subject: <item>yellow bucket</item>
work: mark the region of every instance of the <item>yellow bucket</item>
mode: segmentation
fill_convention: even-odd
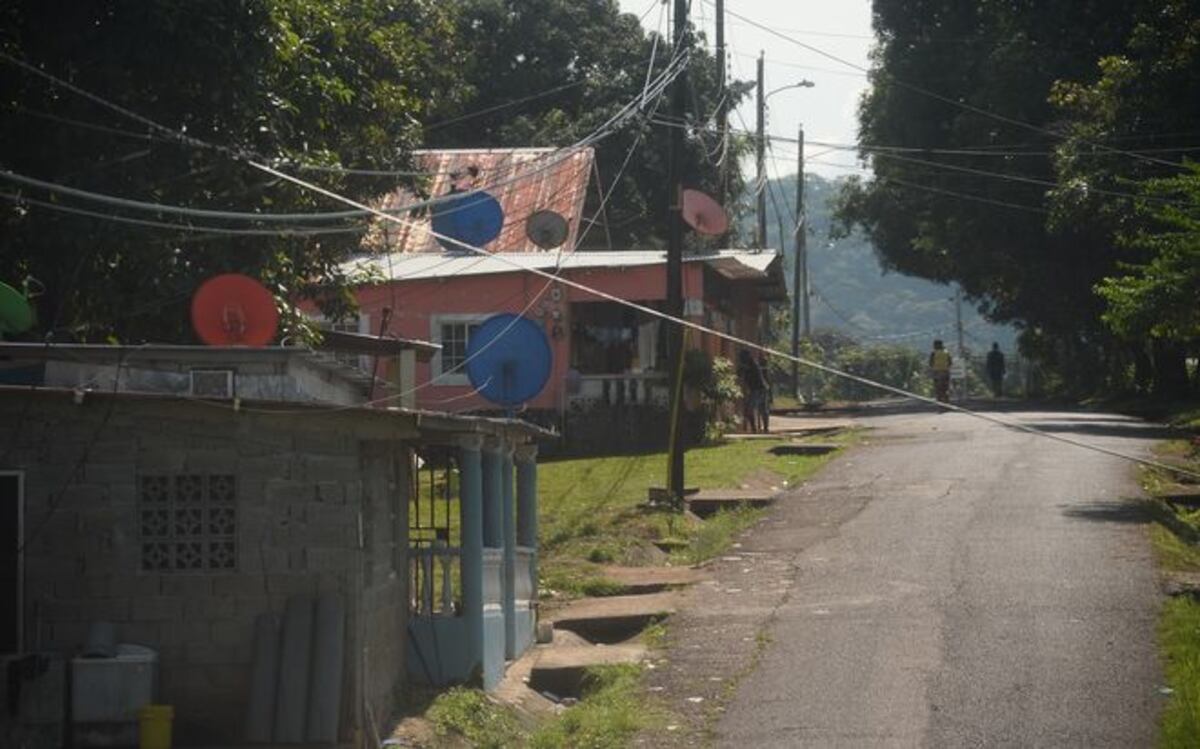
[[[139,710],[139,749],[170,749],[172,744],[172,726],[174,714],[173,706],[168,705],[146,705]]]

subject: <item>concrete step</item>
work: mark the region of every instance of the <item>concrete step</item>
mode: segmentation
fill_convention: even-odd
[[[639,644],[622,644],[618,645],[592,645],[538,648],[529,673],[529,687],[540,693],[548,692],[557,697],[578,697],[582,690],[585,674],[588,668],[596,666],[637,663],[646,656],[646,648]]]
[[[621,585],[627,594],[642,594],[655,593],[671,588],[691,585],[710,579],[709,575],[703,571],[687,567],[626,567],[610,566],[602,569],[601,574],[605,579]]]
[[[722,510],[735,509],[742,507],[749,507],[760,508],[768,506],[774,502],[777,492],[769,490],[755,489],[714,489],[701,491],[685,499],[687,508],[701,518],[709,517]]]
[[[547,617],[557,629],[566,629],[581,635],[592,642],[605,643],[617,643],[632,637],[651,623],[675,613],[678,606],[679,594],[675,592],[664,592],[644,595],[630,595],[579,599],[556,611],[548,612]]]

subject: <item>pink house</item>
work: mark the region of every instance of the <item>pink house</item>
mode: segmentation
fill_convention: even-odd
[[[368,270],[381,281],[356,290],[360,311],[356,331],[378,336],[386,318],[385,335],[434,342],[442,348],[425,363],[416,363],[410,403],[420,408],[454,412],[498,410],[471,388],[463,363],[467,343],[476,325],[500,312],[519,313],[541,324],[553,349],[553,370],[546,388],[525,407],[524,416],[570,432],[570,415],[658,410],[666,404],[669,389],[661,320],[529,271],[542,271],[657,310],[665,305],[666,255],[660,250],[576,250],[590,236],[604,233],[599,210],[593,223],[585,217],[586,189],[593,170],[590,148],[565,156],[560,151],[448,151],[419,154],[420,164],[437,175],[430,194],[445,194],[452,180],[469,173],[472,186],[493,193],[504,209],[505,227],[497,239],[485,247],[492,255],[444,251],[427,233],[428,218],[393,233],[389,227],[386,246],[353,262],[353,270]],[[685,317],[711,328],[753,340],[759,339],[767,303],[788,298],[779,254],[772,250],[725,250],[685,253],[684,274]],[[571,234],[562,247],[545,252],[530,243],[523,229],[525,217],[537,210],[553,210],[567,219]],[[733,345],[716,337],[689,333],[688,346],[733,358]]]

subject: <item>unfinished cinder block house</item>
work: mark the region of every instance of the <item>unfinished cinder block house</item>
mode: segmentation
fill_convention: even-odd
[[[21,677],[5,686],[24,712],[0,720],[36,722],[52,731],[95,707],[75,693],[64,710],[67,685],[92,664],[76,661],[107,628],[118,642],[144,646],[158,655],[153,700],[174,706],[176,736],[186,743],[344,741],[383,727],[411,677],[438,685],[475,678],[490,688],[502,677],[505,663],[532,643],[536,590],[536,439],[546,433],[517,420],[479,418],[370,405],[371,381],[331,356],[297,348],[134,347],[4,344],[0,346],[0,583],[0,651]],[[391,356],[401,348],[427,358],[432,348],[389,342]]]

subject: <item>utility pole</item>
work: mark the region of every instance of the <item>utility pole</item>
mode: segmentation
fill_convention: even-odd
[[[728,112],[726,80],[725,19],[724,0],[715,0],[715,51],[717,66],[718,97],[717,128],[720,135],[722,160],[720,170],[718,202],[724,206],[728,206],[728,165],[732,157],[728,151],[729,147],[728,130]],[[728,246],[726,241],[722,246]]]
[[[795,358],[799,356],[799,345],[801,326],[803,329],[805,338],[809,337],[806,237],[807,224],[804,205],[805,172],[804,155],[804,129],[800,126],[798,140],[799,153],[798,160],[796,204],[795,214],[797,219],[794,238],[793,288],[791,352],[793,359],[791,367],[792,390],[795,398],[800,401],[800,388],[799,365]]]
[[[962,292],[961,287],[957,287],[955,296],[956,314],[957,353],[961,361],[965,362],[964,331],[962,313]]]
[[[967,391],[967,363],[964,340],[964,331],[962,313],[962,290],[960,285],[956,290],[955,298],[956,314],[957,352],[958,357],[957,367],[962,374],[957,386],[958,398],[965,398]]]
[[[760,51],[760,55],[757,62],[757,113],[756,136],[756,175],[757,207],[756,214],[757,220],[756,247],[761,249],[767,245],[766,208],[765,149],[765,134],[764,53]]]
[[[668,246],[666,276],[667,313],[677,318],[683,318],[682,273],[683,226],[681,206],[684,150],[683,129],[670,126],[667,188],[669,192],[668,225]],[[668,445],[669,451],[667,487],[671,501],[675,506],[682,507],[684,483],[684,436],[681,431],[684,349],[683,327],[674,323],[667,326],[668,357],[674,368],[671,384],[671,414],[668,427]],[[683,122],[685,115],[686,95],[688,88],[686,66],[672,83],[670,99],[671,122]],[[678,56],[687,45],[688,13],[689,0],[675,0],[674,8],[675,26],[672,53]]]

